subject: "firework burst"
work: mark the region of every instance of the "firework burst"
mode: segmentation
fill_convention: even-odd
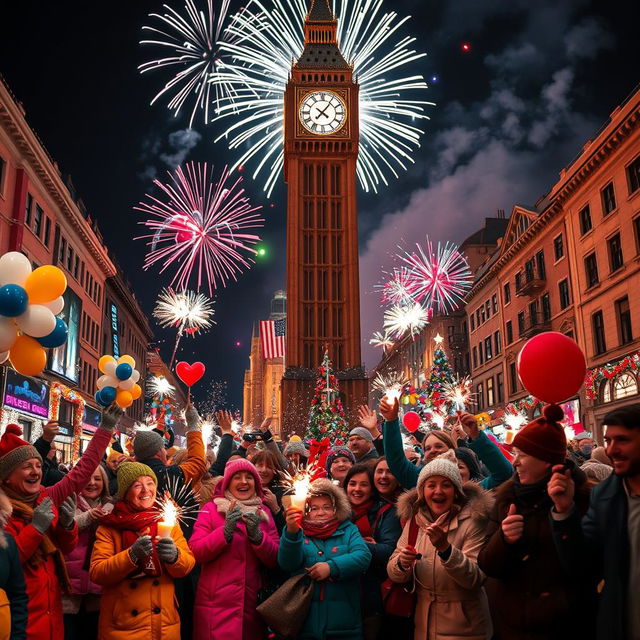
[[[182,327],[186,329],[194,329],[199,330],[210,328],[215,322],[212,318],[214,313],[213,301],[203,295],[188,290],[176,292],[170,288],[164,288],[157,299],[153,315],[158,321],[161,327]]]
[[[146,385],[147,395],[152,397],[157,396],[161,399],[165,397],[172,397],[175,391],[175,387],[169,383],[169,381],[163,376],[154,376],[147,378]]]
[[[417,334],[428,324],[429,318],[429,312],[421,305],[413,301],[403,305],[396,305],[384,311],[384,330],[399,339],[409,332],[412,337]]]
[[[213,0],[207,0],[205,11],[198,9],[196,0],[186,0],[183,14],[165,4],[165,14],[151,13],[149,18],[154,20],[158,26],[143,26],[143,32],[150,34],[150,39],[143,39],[140,44],[153,46],[160,56],[141,64],[138,68],[141,74],[160,69],[176,74],[151,101],[152,105],[164,96],[172,96],[167,104],[177,118],[181,109],[193,100],[189,124],[191,128],[198,111],[202,111],[203,118],[205,125],[210,122],[209,110],[212,103],[217,106],[222,95],[233,93],[233,86],[222,83],[210,83],[209,80],[215,72],[224,68],[223,56],[218,49],[218,43],[226,17],[230,0],[223,0],[220,4],[217,19]]]
[[[465,411],[467,405],[472,404],[472,379],[468,376],[461,378],[457,377],[454,381],[446,383],[443,386],[444,395],[447,401],[451,403],[452,407],[456,410]]]
[[[385,350],[392,347],[395,344],[386,330],[384,333],[378,331],[373,333],[372,338],[369,340],[369,344],[376,347],[380,347]]]
[[[410,270],[406,267],[402,267],[394,270],[390,278],[381,284],[375,287],[381,290],[381,302],[393,304],[405,304],[412,299],[413,291],[415,284],[411,276]]]
[[[381,392],[391,403],[396,399],[399,400],[403,387],[409,382],[401,372],[390,372],[385,374],[378,373],[372,383],[372,390]]]
[[[365,190],[375,190],[413,162],[412,153],[419,147],[423,129],[415,124],[428,119],[424,108],[434,104],[424,100],[421,93],[428,87],[422,76],[408,71],[413,63],[427,54],[414,50],[415,38],[400,36],[398,32],[410,17],[400,18],[395,12],[383,10],[383,0],[336,0],[334,9],[338,20],[338,40],[344,58],[351,63],[360,87],[360,150],[357,169],[359,181]],[[305,0],[275,0],[267,7],[259,0],[250,0],[246,7],[232,17],[218,48],[226,57],[225,68],[211,75],[210,82],[221,87],[232,87],[220,101],[215,120],[233,117],[233,122],[218,139],[226,138],[231,149],[246,148],[234,168],[256,159],[255,177],[264,169],[268,173],[263,188],[270,194],[283,169],[283,100],[292,60],[298,60],[303,50],[304,19],[309,7]]]
[[[240,188],[241,178],[227,184],[229,172],[226,166],[219,180],[214,184],[208,163],[188,163],[184,171],[181,166],[173,173],[169,172],[171,181],[166,184],[154,179],[154,184],[163,192],[164,200],[148,195],[148,201],[141,202],[135,209],[151,217],[141,223],[153,233],[139,237],[147,240],[150,247],[144,265],[145,270],[157,263],[162,263],[160,273],[177,265],[177,270],[170,284],[185,290],[195,271],[198,291],[206,280],[210,295],[213,289],[225,285],[229,279],[236,280],[239,272],[251,266],[253,260],[242,253],[256,254],[251,246],[260,241],[259,236],[244,232],[248,229],[259,227],[265,221],[256,213],[261,207],[252,207],[244,189]]]

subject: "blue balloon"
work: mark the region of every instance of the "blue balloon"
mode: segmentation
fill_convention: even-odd
[[[102,390],[100,390],[96,392],[95,397],[96,401],[99,405],[103,407],[107,407],[110,406],[111,402],[105,402],[105,401],[102,396]]]
[[[26,311],[28,304],[28,295],[24,288],[14,284],[8,284],[0,287],[0,315],[7,317],[16,317],[21,315]]]
[[[123,381],[129,379],[133,373],[133,369],[130,364],[126,363],[120,363],[116,368],[115,374],[118,379]]]
[[[43,337],[35,339],[44,347],[49,348],[55,348],[61,346],[67,341],[68,333],[68,329],[66,323],[60,318],[56,316],[56,325],[53,331],[49,334]]]
[[[105,402],[107,406],[114,402],[116,398],[117,392],[116,388],[109,386],[107,386],[102,388],[100,392],[101,396],[101,399]]]

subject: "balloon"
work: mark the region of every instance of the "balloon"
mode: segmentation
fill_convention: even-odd
[[[131,376],[131,380],[135,383],[137,383],[140,379],[141,375],[139,371],[135,369],[134,370]]]
[[[9,351],[3,351],[5,352],[0,352],[0,364],[2,364],[7,361],[7,360],[9,357]]]
[[[42,304],[51,310],[54,315],[60,314],[64,308],[65,303],[64,298],[61,296],[53,300]]]
[[[116,373],[117,364],[115,360],[111,359],[111,360],[106,362],[104,366],[104,373],[113,377],[116,377]]]
[[[26,311],[29,301],[28,295],[25,289],[15,284],[8,284],[0,287],[0,315],[8,317],[16,317],[21,315]]]
[[[29,276],[26,281],[25,286],[31,304],[39,304],[53,301],[62,295],[66,289],[67,285],[66,275],[57,267],[50,265],[44,265],[34,270]]]
[[[117,392],[116,399],[116,403],[123,409],[127,408],[132,405],[133,401],[132,395],[129,391],[123,390]]]
[[[108,375],[103,375],[98,378],[97,383],[97,388],[100,390],[106,387],[117,387],[120,381],[116,378]]]
[[[136,400],[141,397],[142,393],[142,389],[138,384],[134,384],[132,388],[130,390],[133,400]]]
[[[115,372],[117,378],[122,381],[128,380],[132,374],[133,370],[130,364],[126,363],[122,363],[117,365]]]
[[[10,360],[11,364],[16,371],[24,375],[31,376],[39,375],[43,370],[46,364],[46,354],[45,350],[35,339],[25,335],[17,336],[15,343],[10,350]]]
[[[412,433],[416,431],[420,425],[421,421],[419,414],[413,411],[409,411],[404,414],[403,419],[403,424],[408,431]]]
[[[15,252],[9,252],[0,257],[0,286],[7,284],[15,284],[24,287],[26,281],[32,270],[31,264],[29,260],[23,253]]]
[[[112,361],[115,365],[115,360],[112,356],[108,355],[105,355],[101,356],[98,363],[99,367],[99,369],[102,373],[106,373],[105,366],[106,368],[107,363],[111,363]]]
[[[68,329],[66,323],[61,318],[57,317],[55,319],[55,327],[53,331],[44,337],[37,338],[38,342],[44,347],[51,348],[55,348],[61,346],[66,342],[68,334]]]
[[[48,335],[56,329],[56,317],[46,306],[35,304],[30,304],[22,315],[16,318],[17,323],[22,332],[36,338],[41,338]]]
[[[192,364],[188,364],[187,362],[181,361],[176,366],[176,372],[181,381],[189,387],[193,386],[196,383],[202,378],[205,372],[205,365],[201,362],[196,362]]]
[[[112,386],[104,386],[100,391],[100,395],[102,400],[109,405],[116,399],[117,393],[116,388]]]
[[[96,401],[100,406],[104,407],[108,407],[111,403],[106,402],[102,396],[102,394],[101,390],[100,390],[96,392],[95,397]]]
[[[586,373],[586,363],[584,354],[576,342],[563,334],[556,332],[545,332],[537,335],[527,341],[519,353],[517,360],[517,368],[519,377],[522,384],[533,396],[547,403],[556,403],[566,400],[578,392],[584,381]]]
[[[135,367],[135,360],[132,356],[128,355],[124,355],[119,358],[118,359],[116,363],[121,364],[125,363],[130,365],[133,370]]]
[[[14,321],[12,319],[0,318],[0,351],[8,351],[16,340],[17,334],[17,328]]]

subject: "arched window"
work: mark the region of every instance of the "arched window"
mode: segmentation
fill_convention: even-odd
[[[603,403],[607,403],[611,402],[611,386],[609,381],[603,381],[601,387],[601,399]]]
[[[613,384],[613,393],[614,399],[620,399],[638,394],[638,386],[637,381],[634,376],[628,373],[624,373],[616,378]]]

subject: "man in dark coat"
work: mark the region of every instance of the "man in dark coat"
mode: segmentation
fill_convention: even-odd
[[[607,455],[613,461],[614,474],[593,489],[589,510],[581,521],[579,511],[574,505],[575,486],[572,478],[560,467],[555,467],[548,489],[553,505],[551,516],[554,538],[561,559],[567,572],[580,579],[593,578],[599,583],[600,594],[597,615],[597,636],[599,640],[640,640],[640,403],[617,409],[605,415],[603,422]]]

